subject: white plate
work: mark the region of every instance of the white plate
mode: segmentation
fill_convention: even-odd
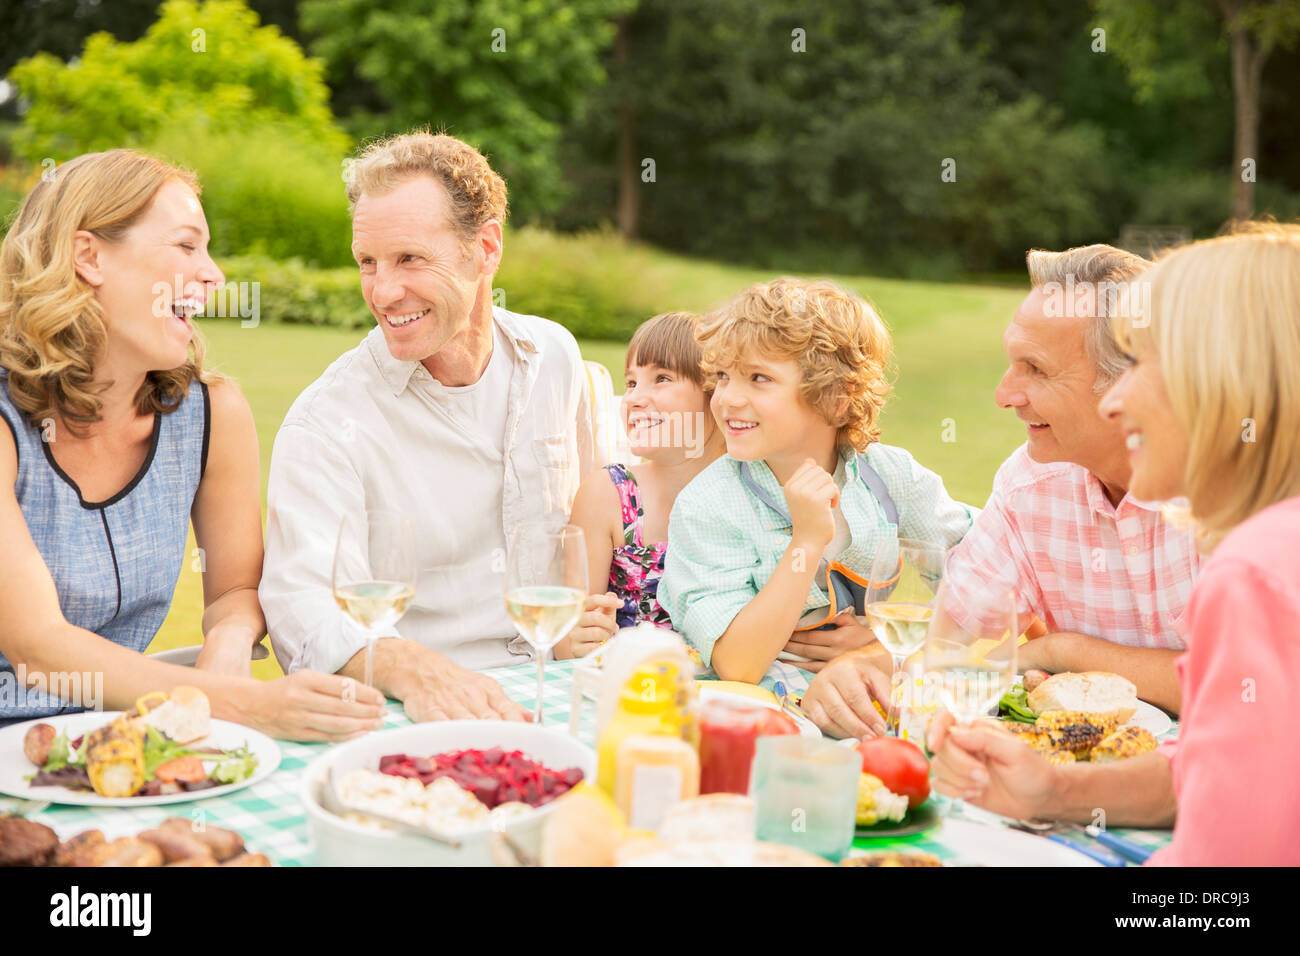
[[[1012,830],[1004,826],[944,818],[939,830],[928,835],[930,839],[941,843],[956,856],[953,862],[989,866],[1022,867],[1099,867],[1099,863],[1082,853],[1062,846],[1046,838]],[[969,806],[964,812],[971,813]]]
[[[103,726],[119,716],[121,712],[91,712],[37,719],[0,729],[0,792],[25,799],[42,800],[64,805],[137,807],[192,802],[237,791],[268,777],[280,765],[281,753],[275,742],[264,734],[245,726],[217,719],[212,719],[209,735],[189,745],[196,747],[214,747],[226,750],[247,746],[258,759],[257,767],[251,776],[240,782],[199,790],[157,796],[110,798],[88,791],[75,791],[59,786],[34,787],[24,778],[38,771],[23,753],[23,737],[34,723],[47,723],[54,727],[56,733],[67,733],[70,740]]]
[[[181,666],[195,666],[200,652],[204,646],[200,644],[170,649],[148,655],[151,659]],[[253,646],[250,658],[251,661],[266,660],[271,654],[264,644],[260,643]]]
[[[701,704],[714,699],[724,699],[728,701],[760,706],[780,712],[787,713],[778,704],[765,701],[754,697],[709,688],[702,682],[699,686],[699,700]],[[822,732],[812,722],[791,714],[787,714],[794,720],[799,729],[802,736],[819,738],[823,736]]]
[[[1134,714],[1126,724],[1147,729],[1154,736],[1158,738],[1169,731],[1172,726],[1172,720],[1165,712],[1149,703],[1139,700]]]

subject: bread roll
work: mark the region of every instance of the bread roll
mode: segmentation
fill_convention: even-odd
[[[143,715],[140,719],[174,741],[183,744],[199,740],[209,734],[211,715],[209,699],[200,689],[189,686],[179,686],[174,688],[166,701]]]
[[[1122,725],[1136,713],[1138,703],[1135,685],[1122,676],[1107,672],[1058,673],[1044,681],[1027,696],[1029,707],[1039,714],[1060,711],[1077,711],[1093,714],[1114,714]]]
[[[715,840],[740,841],[751,841],[755,838],[756,822],[756,807],[752,798],[730,793],[712,793],[680,802],[668,809],[658,831],[658,838],[665,842],[695,842]]]

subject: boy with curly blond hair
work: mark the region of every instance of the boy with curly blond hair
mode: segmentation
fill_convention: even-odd
[[[939,475],[921,466],[906,450],[879,443],[879,416],[890,389],[886,376],[891,337],[870,303],[830,282],[781,278],[755,285],[701,321],[697,332],[705,369],[715,383],[711,409],[725,436],[728,451],[681,491],[671,512],[665,572],[658,593],[676,628],[722,679],[758,683],[778,657],[820,663],[874,639],[859,620],[877,549],[897,549],[900,538],[949,549],[967,533],[978,510],[950,498]]]

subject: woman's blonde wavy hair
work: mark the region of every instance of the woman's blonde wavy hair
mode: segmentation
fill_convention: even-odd
[[[1187,245],[1163,256],[1139,281],[1150,284],[1145,309],[1116,318],[1116,333],[1121,342],[1145,341],[1156,351],[1169,400],[1189,444],[1184,486],[1204,548],[1211,548],[1234,527],[1266,507],[1300,493],[1300,224],[1244,223],[1228,235]]]
[[[107,343],[105,316],[92,288],[74,269],[74,233],[85,229],[106,242],[118,242],[149,208],[161,187],[178,179],[199,193],[199,184],[192,174],[135,151],[119,149],[80,156],[54,169],[28,193],[0,250],[0,366],[7,370],[10,398],[34,426],[56,416],[73,434],[84,434],[87,427],[100,420],[102,404],[98,396],[106,384],[94,382],[94,365]],[[195,377],[208,382],[217,377],[202,371],[205,344],[196,328],[191,344],[191,359],[176,369],[149,372],[134,399],[138,414],[167,413],[179,406]]]
[[[798,363],[801,372],[800,393],[804,401],[838,429],[838,444],[861,452],[880,438],[879,414],[892,388],[885,375],[891,349],[890,334],[872,305],[828,280],[812,281],[784,277],[753,285],[730,302],[703,317],[695,334],[703,352],[703,367],[711,376],[719,366],[741,364],[760,355],[782,360],[791,359]]]

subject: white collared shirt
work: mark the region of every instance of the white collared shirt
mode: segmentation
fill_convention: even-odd
[[[286,671],[305,668],[334,673],[366,645],[363,631],[340,611],[332,598],[331,573],[340,518],[375,508],[402,510],[411,517],[419,567],[415,600],[389,636],[401,636],[434,649],[466,668],[481,669],[525,661],[533,654],[506,615],[503,601],[506,539],[513,527],[532,518],[566,519],[582,476],[603,464],[595,459],[585,372],[574,336],[556,322],[494,308],[494,350],[508,346],[509,386],[503,437],[471,420],[466,410],[477,406],[438,383],[419,362],[394,360],[378,327],[336,361],[295,400],[276,438],[270,466],[266,555],[259,594],[277,657]],[[495,384],[484,372],[483,386]]]

